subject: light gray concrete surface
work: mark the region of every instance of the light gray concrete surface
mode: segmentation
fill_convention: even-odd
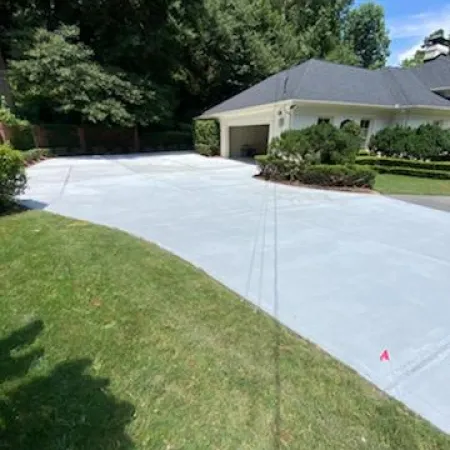
[[[450,196],[443,196],[421,195],[393,195],[392,197],[397,199],[416,204],[440,210],[450,212]]]
[[[274,314],[274,256],[277,251],[279,288],[278,318],[283,323],[356,370],[363,376],[444,430],[450,433],[450,224],[450,214],[381,196],[314,190],[271,184],[252,178],[256,170],[254,166],[224,159],[205,159],[193,153],[101,158],[62,158],[45,161],[29,169],[30,187],[22,198],[27,205],[72,217],[119,228],[159,244],[196,265],[270,314]],[[384,349],[391,351],[392,363],[380,363],[379,356]]]

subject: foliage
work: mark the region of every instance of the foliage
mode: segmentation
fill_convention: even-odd
[[[391,127],[387,127],[381,130],[372,136],[369,143],[369,147],[372,152],[378,152],[385,156],[407,156],[411,154],[411,149],[414,144],[413,140],[414,134],[414,130],[410,127],[405,127],[400,125],[396,125]]]
[[[312,164],[320,162],[320,152],[313,148],[304,130],[286,130],[278,137],[273,139],[270,144],[269,149],[270,154],[272,154],[277,158],[282,158],[301,163],[310,163]]]
[[[199,153],[205,156],[214,156],[219,155],[220,151],[220,129],[218,121],[214,120],[196,120],[194,124],[194,142],[195,150]]]
[[[260,175],[269,180],[275,180],[280,181],[284,180],[293,181],[298,180],[300,172],[304,170],[305,164],[298,160],[294,160],[277,156],[273,154],[268,154],[266,155],[259,155],[255,156],[255,160],[260,170]]]
[[[450,171],[450,162],[434,162],[414,160],[398,158],[384,157],[379,157],[361,156],[356,159],[356,163],[360,165],[368,165],[378,167],[382,166],[387,167],[408,167],[416,169],[436,170],[441,171]]]
[[[447,156],[450,152],[450,131],[446,130],[435,124],[424,124],[416,129],[409,127],[405,127],[398,125],[381,130],[370,139],[369,148],[374,152],[378,152],[384,156],[392,156],[422,159],[437,159]]]
[[[344,123],[344,124],[341,129],[346,133],[353,138],[352,145],[356,146],[357,148],[358,153],[359,152],[363,143],[362,131],[360,125],[354,121],[353,120],[349,120]]]
[[[350,44],[342,43],[334,48],[331,52],[326,55],[325,59],[330,62],[342,64],[347,65],[359,66],[362,64],[360,59],[353,48]]]
[[[19,195],[24,191],[26,184],[26,176],[24,170],[24,161],[21,152],[12,148],[9,144],[2,144],[0,147],[0,208],[4,208],[12,199],[15,195]]]
[[[39,148],[34,148],[36,149],[32,149],[25,151],[22,153],[25,164],[29,165],[33,163],[37,162],[50,156],[51,153],[49,149]]]
[[[374,53],[373,49],[382,48],[383,36],[376,20],[363,21],[363,6],[352,8],[352,0],[289,1],[275,0],[156,0],[121,2],[114,0],[91,0],[87,2],[60,2],[21,0],[0,7],[0,47],[9,63],[16,61],[22,62],[19,80],[13,84],[13,89],[28,117],[40,117],[42,121],[73,123],[83,120],[119,124],[137,123],[162,124],[166,129],[175,128],[178,122],[186,122],[207,108],[243,90],[274,73],[314,57],[347,64],[362,65],[361,54]],[[61,30],[58,25],[79,26],[79,35],[63,39],[71,44],[70,51],[79,59],[71,60],[63,50],[70,48],[61,42]],[[55,67],[57,76],[38,89],[29,82],[35,74],[41,80]],[[42,29],[55,36],[46,40],[53,45],[36,44],[36,33],[43,34]],[[92,94],[94,102],[89,106],[84,96]],[[80,98],[75,98],[74,88],[80,89]],[[67,78],[74,83],[71,90]],[[37,48],[45,51],[36,55]],[[105,99],[105,91],[111,92]],[[47,61],[53,65],[47,68]],[[35,50],[34,57],[29,56]]]
[[[16,149],[21,150],[28,150],[34,148],[36,144],[34,139],[33,132],[33,128],[31,124],[27,124],[25,125],[17,125],[9,127],[11,145]]]
[[[160,122],[166,115],[165,103],[161,94],[152,88],[149,81],[144,87],[142,82],[138,84],[134,83],[122,73],[109,71],[94,61],[93,51],[79,40],[79,30],[75,27],[62,26],[53,33],[42,28],[38,29],[30,35],[28,47],[21,54],[19,59],[12,61],[10,65],[9,78],[19,110],[35,123],[48,119],[70,120],[75,123],[87,122],[112,124],[123,126],[143,125]]]
[[[341,187],[349,187],[372,188],[374,187],[376,176],[376,172],[367,167],[361,166],[339,165],[315,165],[304,168],[306,169],[300,173],[298,181],[305,184],[322,186]]]
[[[294,161],[278,157],[273,154],[256,156],[255,159],[260,170],[260,175],[267,179],[278,181],[297,181],[304,184],[313,185],[341,187],[365,187],[372,188],[375,182],[376,172],[368,167],[363,166],[341,165],[309,164],[299,164],[298,161]]]
[[[360,138],[358,130],[354,127],[350,127],[346,130],[337,128],[331,124],[324,123],[299,130],[288,130],[282,133],[280,137],[273,139],[269,147],[269,152],[279,159],[287,159],[302,164],[336,164],[353,163],[359,148]]]
[[[7,105],[5,97],[1,95],[0,100],[0,124],[8,126],[21,126],[23,127],[28,125],[28,122],[17,117],[11,110]]]
[[[341,164],[353,162],[359,149],[360,139],[359,135],[356,136],[352,133],[348,133],[343,129],[339,129],[331,124],[323,123],[302,130],[306,137],[312,151],[320,154],[320,162],[323,164]]]
[[[401,66],[404,68],[410,68],[419,66],[423,64],[424,62],[424,58],[425,52],[422,50],[417,50],[414,55],[410,58],[406,58],[401,62]]]
[[[384,67],[389,56],[389,49],[390,41],[386,27],[383,6],[370,2],[362,4],[349,12],[345,25],[344,36],[344,40],[353,48],[361,63],[362,67],[374,69]]]
[[[422,159],[431,158],[439,158],[439,156],[450,153],[450,131],[442,128],[442,127],[436,124],[424,124],[415,129],[415,143],[413,157]]]
[[[386,174],[392,174],[410,176],[428,178],[435,179],[450,180],[450,172],[447,170],[444,171],[440,170],[433,170],[409,167],[373,166],[379,173]]]

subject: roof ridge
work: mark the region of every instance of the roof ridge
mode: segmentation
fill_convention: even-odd
[[[403,105],[409,104],[408,103],[408,98],[406,93],[401,84],[396,78],[393,73],[393,68],[386,68],[388,69],[383,72],[389,75],[390,77],[391,82],[388,84],[393,87],[394,87],[395,90],[400,93],[400,94],[403,99]]]

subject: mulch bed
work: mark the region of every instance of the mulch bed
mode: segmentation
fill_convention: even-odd
[[[291,186],[298,187],[313,189],[329,191],[335,191],[353,193],[359,193],[379,195],[379,192],[373,190],[368,188],[348,187],[330,187],[318,185],[308,185],[301,183],[297,181],[289,181],[283,180],[279,181],[269,180],[265,179],[265,177],[260,175],[255,175],[254,178],[269,182],[274,183]]]

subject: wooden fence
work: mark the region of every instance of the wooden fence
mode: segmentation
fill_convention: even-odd
[[[27,150],[33,148],[49,148],[58,154],[86,154],[147,152],[173,150],[189,150],[194,149],[191,132],[181,131],[175,131],[157,132],[150,130],[134,128],[114,128],[95,126],[54,125],[55,124],[33,125],[25,127],[10,127],[0,124],[0,142],[10,141],[15,148],[22,150]]]

